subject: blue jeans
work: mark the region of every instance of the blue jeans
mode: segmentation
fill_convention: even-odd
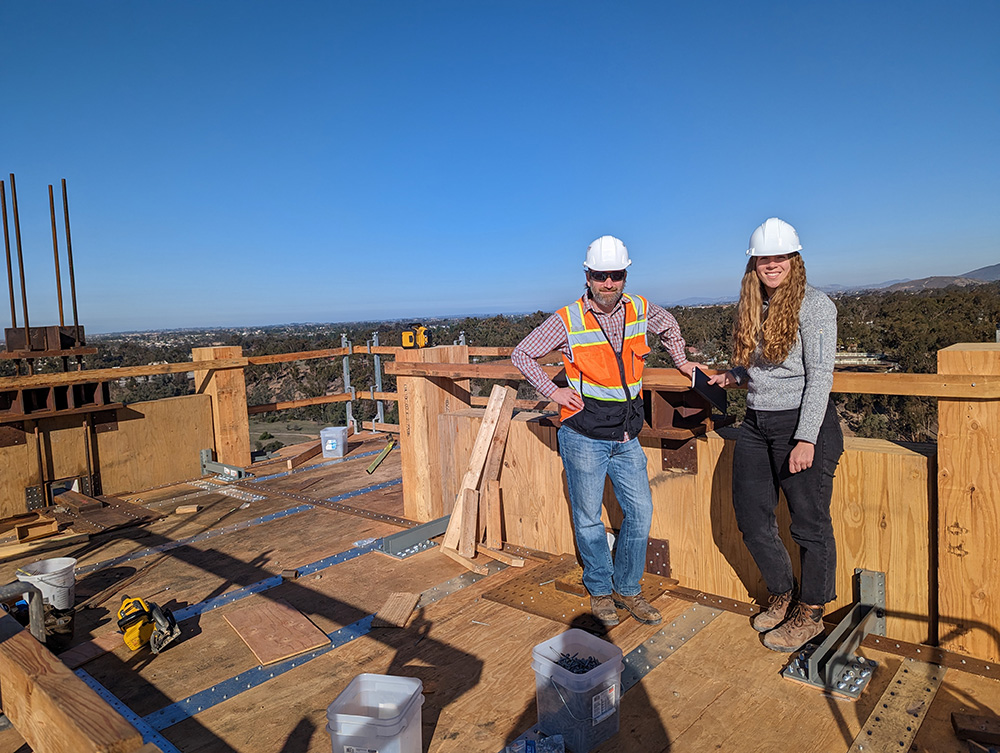
[[[624,597],[640,594],[639,582],[644,570],[652,513],[652,498],[646,469],[648,460],[637,438],[624,442],[589,438],[564,425],[558,431],[559,448],[566,474],[576,542],[583,568],[583,582],[592,596],[610,595],[613,590]],[[605,478],[610,477],[624,517],[618,537],[613,561],[601,516]]]

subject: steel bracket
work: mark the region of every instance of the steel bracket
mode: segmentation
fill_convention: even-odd
[[[246,478],[250,475],[242,468],[217,462],[212,459],[212,451],[209,449],[200,450],[201,470],[202,475],[219,474],[229,480],[241,480]]]
[[[861,569],[855,569],[855,587],[857,592],[857,602],[831,633],[819,645],[808,644],[796,654],[782,673],[783,677],[797,681],[856,700],[867,686],[878,664],[875,660],[858,657],[855,653],[866,636],[871,633],[885,636],[885,573]]]
[[[450,519],[449,515],[385,537],[382,542],[382,551],[386,554],[401,559],[411,556],[434,546],[430,539],[445,533]]]

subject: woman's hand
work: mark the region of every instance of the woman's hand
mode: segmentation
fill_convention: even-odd
[[[799,441],[790,453],[788,462],[789,466],[789,471],[793,474],[811,467],[813,463],[815,446],[811,443],[804,441]]]
[[[573,389],[567,387],[565,388],[557,388],[549,397],[560,405],[574,411],[578,411],[584,408],[583,398]]]
[[[714,375],[709,378],[709,384],[719,385],[725,388],[738,385],[738,381],[731,371],[727,371],[722,373]]]

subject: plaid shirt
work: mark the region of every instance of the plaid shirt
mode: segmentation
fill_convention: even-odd
[[[543,396],[549,397],[558,387],[539,366],[536,359],[558,349],[568,359],[570,355],[567,332],[562,318],[556,313],[549,317],[518,344],[511,355],[511,361],[522,373],[530,384]],[[685,343],[676,320],[669,312],[655,304],[649,302],[647,313],[647,331],[659,336],[661,342],[676,366],[680,367],[688,362],[684,351]],[[621,353],[625,316],[624,302],[620,300],[613,311],[607,314],[598,309],[587,293],[584,298],[587,308],[593,313],[609,338],[615,353]]]

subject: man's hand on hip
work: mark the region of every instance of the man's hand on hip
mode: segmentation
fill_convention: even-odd
[[[549,397],[560,405],[574,411],[578,411],[583,409],[584,405],[582,397],[575,390],[568,388],[557,388]]]

